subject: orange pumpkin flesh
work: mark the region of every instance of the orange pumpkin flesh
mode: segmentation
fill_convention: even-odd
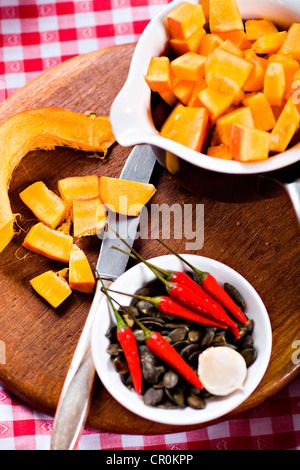
[[[62,270],[57,273],[51,270],[43,273],[30,280],[30,283],[35,291],[49,303],[54,308],[56,308],[69,297],[72,291],[64,277],[66,273],[67,269]]]
[[[26,236],[23,242],[23,246],[27,249],[51,259],[67,263],[69,262],[71,250],[73,243],[73,239],[70,235],[66,235],[61,231],[51,229],[41,222],[39,222],[32,227]]]
[[[79,237],[91,235],[95,235],[100,232],[104,228],[106,221],[107,211],[100,198],[95,199],[77,200],[73,200],[73,233],[75,237]]]
[[[99,177],[96,175],[90,175],[86,176],[79,176],[69,177],[62,179],[58,180],[58,189],[61,196],[63,200],[69,202],[75,199],[90,199],[99,197]]]
[[[69,285],[71,289],[86,293],[91,293],[94,291],[95,283],[95,279],[91,269],[90,265],[86,256],[84,252],[75,245],[73,245],[71,252],[69,266]]]
[[[58,146],[64,146],[89,152],[102,152],[106,153],[108,149],[115,141],[112,131],[109,118],[95,115],[89,116],[77,113],[56,107],[45,107],[26,111],[16,114],[0,126],[0,164],[1,168],[0,181],[0,198],[1,202],[0,221],[0,252],[5,248],[14,236],[14,221],[15,217],[11,209],[8,193],[9,184],[14,170],[26,154],[30,151],[37,149],[51,150]]]
[[[67,207],[64,201],[51,191],[47,187],[42,181],[38,181],[29,186],[19,194],[24,204],[28,206],[37,218],[46,225],[53,229],[59,225],[67,214]]]

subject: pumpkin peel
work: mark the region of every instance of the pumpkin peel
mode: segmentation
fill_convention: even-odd
[[[44,107],[21,112],[13,116],[0,126],[0,162],[1,166],[0,183],[0,198],[1,202],[0,221],[0,253],[7,246],[15,234],[14,225],[15,218],[11,209],[8,191],[13,172],[25,155],[30,151],[39,149],[52,150],[58,146],[64,146],[88,152],[95,152],[106,153],[108,148],[116,141],[111,128],[109,117],[92,116],[81,114],[57,107]]]

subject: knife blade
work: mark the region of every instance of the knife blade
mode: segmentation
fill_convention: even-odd
[[[90,342],[93,320],[104,295],[101,289],[100,275],[107,288],[126,270],[129,255],[110,248],[113,240],[114,246],[119,246],[122,242],[117,238],[115,232],[119,233],[131,247],[135,239],[138,226],[141,216],[130,218],[122,215],[118,216],[109,211],[107,229],[104,234],[96,268],[96,276],[97,280],[94,298],[65,378],[54,418],[51,439],[51,450],[73,450],[77,444],[86,421],[90,405],[95,379],[95,369],[92,358]],[[152,147],[148,145],[137,145],[131,152],[120,175],[120,179],[131,180],[148,183],[153,172],[156,160]]]

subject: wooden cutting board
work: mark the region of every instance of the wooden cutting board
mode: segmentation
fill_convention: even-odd
[[[74,292],[59,309],[54,310],[35,294],[28,283],[31,278],[48,269],[60,269],[62,265],[33,254],[24,259],[25,251],[21,246],[25,233],[36,221],[22,203],[18,195],[26,186],[37,180],[42,180],[57,193],[57,180],[63,177],[96,173],[119,177],[123,165],[131,149],[114,144],[105,160],[87,157],[83,152],[60,148],[53,151],[34,151],[25,157],[15,172],[10,189],[13,212],[24,215],[19,222],[23,230],[0,255],[0,279],[1,295],[0,318],[0,339],[6,346],[6,364],[0,364],[0,379],[3,385],[27,403],[44,412],[54,415],[65,376],[92,300],[90,296]],[[259,293],[269,312],[273,330],[273,350],[269,368],[257,390],[234,413],[248,410],[264,401],[290,382],[299,372],[300,366],[292,362],[293,342],[300,339],[299,307],[299,238],[298,225],[288,197],[283,189],[275,198],[238,203],[219,202],[193,195],[178,186],[164,169],[158,167],[154,181],[158,190],[151,203],[158,204],[204,204],[204,246],[197,253],[227,264],[244,276]],[[78,112],[92,111],[104,115],[109,115],[111,103],[125,81],[135,45],[129,45],[101,50],[71,59],[41,75],[8,99],[0,108],[0,123],[21,110],[45,106],[60,106]],[[181,431],[183,427],[162,425],[139,418],[116,403],[97,379],[96,385],[87,425],[106,432],[151,434]],[[135,246],[145,258],[165,254],[165,250],[153,240],[137,240]],[[94,268],[96,264],[100,242],[95,236],[78,242],[85,251]],[[184,252],[186,240],[169,240],[170,245],[179,252]],[[191,426],[184,429],[194,429],[199,426]],[[160,227],[157,236],[162,232]]]

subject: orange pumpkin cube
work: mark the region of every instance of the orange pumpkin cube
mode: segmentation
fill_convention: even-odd
[[[24,203],[41,222],[53,229],[59,225],[65,217],[67,213],[67,205],[62,199],[53,192],[41,181],[37,181],[26,188],[19,195]]]
[[[95,283],[95,279],[88,260],[84,252],[80,249],[74,244],[71,251],[69,266],[69,285],[72,290],[76,290],[80,292],[88,293],[92,293],[94,291]]]
[[[251,45],[254,52],[258,54],[273,54],[277,53],[282,46],[287,36],[287,32],[283,31],[279,32],[265,35],[261,37]]]
[[[204,66],[207,58],[198,54],[194,52],[188,52],[184,54],[171,61],[171,69],[173,76],[181,80],[197,81],[204,76]]]
[[[280,63],[283,65],[284,69],[286,85],[286,90],[290,90],[293,79],[295,74],[300,68],[299,62],[290,56],[280,53],[272,55],[271,55],[268,60],[269,63]]]
[[[240,57],[243,57],[243,51],[233,42],[229,39],[226,39],[219,47],[219,49],[224,50]]]
[[[269,155],[270,141],[270,133],[256,129],[246,127],[239,124],[233,124],[232,129],[230,146],[230,150],[234,159],[243,162],[250,162],[263,160],[267,159]]]
[[[172,91],[176,98],[182,103],[186,105],[187,105],[188,102],[195,85],[194,81],[185,80],[181,80],[174,86]]]
[[[169,43],[175,54],[179,56],[188,52],[198,52],[203,36],[207,34],[204,28],[198,28],[194,33],[185,40],[183,40],[172,38],[169,39]]]
[[[54,308],[59,307],[70,295],[72,291],[64,277],[66,270],[64,270],[57,272],[50,270],[39,275],[30,280],[30,283],[34,290],[50,304]]]
[[[224,144],[229,148],[231,139],[231,132],[233,124],[240,124],[250,128],[254,128],[254,122],[252,114],[250,109],[246,107],[242,107],[237,109],[236,110],[222,116],[216,121],[215,131],[215,135],[218,140],[219,141]]]
[[[58,181],[58,189],[61,196],[64,201],[69,202],[73,201],[75,199],[88,199],[95,198],[99,197],[99,177],[96,175],[89,175],[85,176],[79,176],[69,177],[62,179]]]
[[[171,78],[170,61],[168,57],[162,56],[160,57],[155,57],[151,58],[150,62],[145,79],[148,85],[152,91],[157,92],[171,91]]]
[[[57,230],[51,229],[41,222],[39,222],[30,229],[23,242],[23,246],[27,249],[51,259],[67,263],[69,262],[70,255],[73,242],[73,237]]]
[[[195,5],[188,2],[183,2],[172,10],[167,16],[167,23],[169,31],[171,38],[175,38],[181,40],[187,40],[198,28],[202,28],[206,22],[203,10],[201,5]]]
[[[103,229],[106,223],[107,211],[100,198],[93,198],[95,199],[77,200],[73,200],[73,233],[75,237],[80,237],[84,236],[95,235]]]
[[[289,98],[280,115],[271,133],[271,137],[270,150],[273,152],[284,152],[287,148],[291,140],[299,126],[299,113],[296,106],[293,102],[292,98]]]
[[[293,58],[298,61],[300,61],[300,23],[294,23],[289,29],[287,35],[283,44],[280,50],[281,53],[289,55]]]
[[[278,31],[276,27],[272,21],[265,19],[252,19],[245,21],[245,26],[246,36],[249,41],[253,41],[253,42],[257,40],[264,35],[277,33]]]
[[[156,189],[153,184],[150,184],[110,177],[102,176],[100,179],[100,195],[101,199],[107,208],[114,212],[130,216],[138,216],[142,209],[155,193]]]
[[[243,86],[250,74],[253,67],[253,64],[242,58],[232,54],[224,50],[217,48],[208,58],[205,64],[205,75],[208,86],[221,92],[230,94],[231,93],[236,94]]]
[[[209,117],[212,123],[213,123],[229,108],[232,103],[234,99],[234,95],[227,93],[223,93],[215,89],[207,87],[202,91],[198,94],[194,101],[194,106],[199,107],[203,106],[207,109]]]
[[[191,107],[178,104],[169,115],[161,129],[161,135],[166,138],[173,140],[186,146],[192,149],[201,152],[205,144],[208,131],[208,111],[204,108]]]
[[[236,0],[210,0],[209,7],[209,23],[210,31],[213,33],[231,31],[239,30],[243,30],[244,26],[239,10],[238,5]]]
[[[247,92],[255,92],[259,91],[263,88],[264,84],[264,80],[266,69],[268,65],[267,60],[258,56],[252,49],[247,49],[249,50],[244,51],[244,55],[245,59],[252,63],[253,67],[251,72],[249,76],[243,86],[243,90]]]
[[[287,91],[287,100],[292,97],[292,100],[296,107],[299,113],[300,113],[300,70],[298,70],[295,74],[292,81],[291,85],[290,90]]]
[[[232,160],[232,155],[229,148],[225,145],[223,144],[218,145],[210,146],[207,150],[207,155],[210,156],[227,160]]]
[[[276,121],[271,106],[264,93],[258,93],[246,99],[245,102],[250,109],[254,120],[254,127],[261,130],[266,131],[272,130],[276,123]]]
[[[199,49],[198,51],[200,55],[204,56],[208,56],[218,47],[223,43],[223,41],[218,35],[209,33],[202,37]]]
[[[194,85],[193,89],[188,99],[187,105],[190,106],[194,106],[195,99],[196,99],[198,94],[206,88],[207,86],[205,78],[201,78],[201,79],[197,81]]]
[[[286,87],[285,74],[283,64],[273,62],[268,65],[265,75],[264,82],[264,93],[271,106],[280,106],[282,102],[285,93]]]

